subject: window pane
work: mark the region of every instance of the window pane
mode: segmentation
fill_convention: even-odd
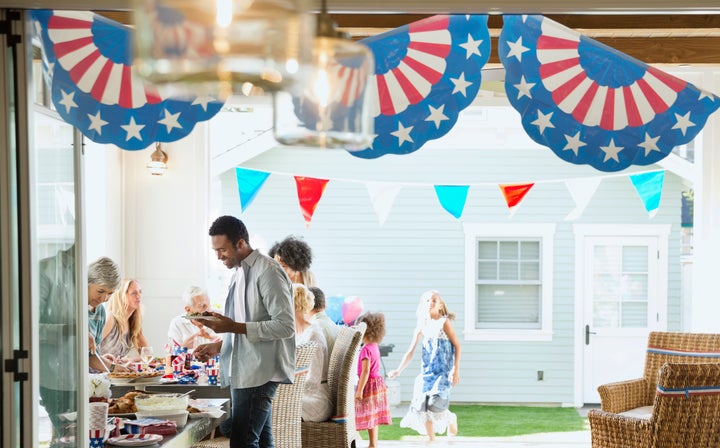
[[[620,323],[620,312],[619,303],[615,302],[595,302],[593,305],[593,326],[597,328],[618,328]]]
[[[521,260],[540,260],[540,243],[537,241],[524,241],[520,243],[521,247]]]
[[[540,295],[541,290],[540,286],[534,285],[530,286],[524,285],[478,285],[477,292],[477,313],[476,328],[480,329],[499,328],[528,328],[533,329],[540,328]]]
[[[619,269],[621,260],[620,255],[620,247],[616,246],[595,246],[594,251],[594,257],[593,272],[617,272]]]
[[[510,242],[504,241],[499,243],[499,258],[502,260],[517,260],[519,257],[519,250],[517,242]]]
[[[499,262],[499,280],[518,280],[518,264],[515,262]]]
[[[619,300],[621,293],[620,278],[618,275],[610,274],[596,274],[594,275],[593,290],[593,294],[594,300]]]
[[[535,262],[524,262],[520,264],[520,279],[523,280],[536,280],[534,281],[540,280],[540,270],[539,263]]]
[[[493,241],[478,241],[478,259],[483,260],[497,260],[497,243]]]
[[[648,250],[646,246],[624,246],[622,254],[622,268],[624,272],[648,272]]]
[[[622,328],[643,328],[647,327],[647,303],[645,302],[622,303]]]
[[[494,261],[490,262],[478,262],[478,280],[497,280],[497,263]]]
[[[623,300],[646,301],[648,300],[648,274],[627,274],[623,276],[623,291],[622,298]]]

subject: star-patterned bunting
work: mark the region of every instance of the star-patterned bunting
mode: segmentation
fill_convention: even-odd
[[[597,42],[542,16],[505,15],[497,51],[506,70],[505,86],[508,98],[522,118],[523,127],[533,140],[552,149],[561,159],[577,164],[588,164],[599,170],[609,172],[621,170],[631,165],[646,165],[655,163],[668,155],[674,147],[691,141],[703,127],[708,117],[720,107],[720,100],[714,95]]]
[[[78,128],[88,138],[96,142],[114,144],[122,149],[137,150],[146,148],[155,142],[172,142],[187,136],[198,122],[210,119],[222,108],[222,102],[211,98],[162,98],[154,88],[133,75],[131,64],[131,30],[120,24],[88,11],[67,11],[35,10],[31,12],[34,24],[34,30],[42,45],[45,76],[50,85],[52,100],[62,119]]]
[[[373,106],[375,137],[371,147],[360,151],[351,151],[352,155],[363,158],[376,158],[386,154],[407,154],[420,149],[426,142],[444,136],[456,123],[459,112],[471,104],[477,95],[481,81],[481,70],[490,56],[491,44],[486,15],[441,15],[432,17],[359,41],[371,48],[376,60],[375,75],[372,80],[371,101]]]

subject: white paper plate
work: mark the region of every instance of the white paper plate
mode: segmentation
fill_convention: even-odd
[[[135,381],[131,381],[135,378],[110,378],[111,384],[116,385],[136,385],[159,384],[164,376],[159,375],[154,377],[147,377],[141,378]]]
[[[146,446],[154,444],[162,440],[163,436],[156,434],[146,434],[142,435],[138,434],[127,434],[116,437],[112,437],[107,440],[105,444],[119,446]]]

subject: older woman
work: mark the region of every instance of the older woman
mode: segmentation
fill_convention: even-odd
[[[111,355],[116,359],[126,358],[134,347],[139,352],[141,347],[147,346],[147,342],[142,330],[143,317],[142,312],[142,290],[138,282],[132,279],[125,279],[118,290],[113,293],[108,303],[109,316],[103,330],[103,335],[100,349],[101,353]]]
[[[324,421],[330,418],[333,408],[330,392],[327,384],[328,354],[327,343],[322,330],[319,326],[310,322],[307,317],[307,313],[314,307],[314,296],[303,284],[293,283],[296,330],[296,345],[312,342],[316,342],[318,347],[311,362],[302,399],[302,418],[306,421]]]

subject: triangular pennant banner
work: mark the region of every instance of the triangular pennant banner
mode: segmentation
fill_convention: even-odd
[[[397,196],[401,188],[402,187],[398,184],[379,182],[367,182],[366,184],[373,208],[377,216],[379,224],[383,225],[387,218]]]
[[[519,204],[534,185],[534,183],[528,183],[526,184],[499,184],[499,187],[507,204],[508,208],[512,209]]]
[[[320,200],[329,181],[326,179],[321,179],[299,176],[294,176],[296,183],[298,197],[300,205],[307,227],[309,227],[314,212]]]
[[[658,171],[652,172],[630,175],[630,179],[636,191],[643,203],[646,210],[651,218],[654,217],[658,210],[661,196],[665,171]]]
[[[252,170],[244,168],[236,167],[236,175],[240,199],[242,213],[247,208],[254,199],[264,183],[271,173],[260,171]]]
[[[467,197],[469,186],[459,186],[437,185],[434,186],[437,197],[442,207],[457,219],[459,219],[463,212]]]
[[[574,179],[565,180],[565,184],[575,203],[575,208],[563,219],[568,220],[575,220],[581,216],[597,189],[601,181],[601,178]]]

